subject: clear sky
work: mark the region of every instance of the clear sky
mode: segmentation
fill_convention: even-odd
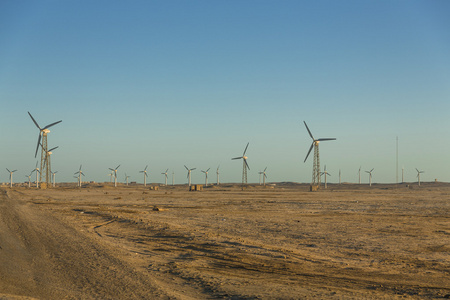
[[[249,182],[259,182],[258,171],[267,167],[268,181],[311,182],[312,155],[304,162],[311,140],[303,124],[305,120],[316,138],[334,137],[338,140],[320,143],[320,160],[331,175],[328,182],[337,182],[340,168],[343,181],[356,182],[358,169],[367,170],[374,168],[373,182],[395,182],[396,135],[399,140],[399,179],[404,165],[406,182],[416,180],[415,167],[426,172],[420,176],[422,181],[450,181],[450,1],[109,1],[4,1],[0,2],[0,183],[10,180],[6,168],[19,170],[14,174],[15,181],[22,181],[35,165],[34,153],[39,132],[26,112],[31,112],[41,127],[59,120],[64,121],[50,129],[49,147],[59,146],[51,157],[58,181],[75,181],[73,175],[82,163],[86,180],[108,181],[109,168],[119,165],[118,180],[123,182],[125,172],[135,181],[144,182],[140,171],[149,164],[149,182],[162,182],[164,170],[175,171],[175,183],[185,183],[187,173],[182,165],[197,169],[192,173],[193,183],[205,182],[202,171],[210,167],[210,181],[215,181],[215,171],[220,163],[221,182],[241,182],[242,162],[230,159],[241,155],[248,141]],[[368,175],[363,173],[363,181],[368,182]]]

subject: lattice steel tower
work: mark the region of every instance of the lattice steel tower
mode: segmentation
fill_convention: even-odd
[[[304,122],[304,123],[309,134],[313,141],[308,152],[304,161],[305,163],[313,147],[314,149],[314,153],[313,170],[312,177],[311,190],[315,190],[319,188],[321,180],[320,175],[320,168],[319,147],[319,142],[321,141],[336,140],[336,138],[326,138],[314,139],[314,138],[309,129],[305,121]]]

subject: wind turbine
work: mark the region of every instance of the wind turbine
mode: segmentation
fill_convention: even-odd
[[[341,184],[341,169],[339,169],[339,184]]]
[[[189,168],[184,165],[186,169],[188,172],[187,176],[189,184],[189,188],[191,185],[191,171],[195,170],[196,168],[189,169]]]
[[[324,165],[324,172],[320,172],[322,173],[320,174],[325,176],[325,190],[327,187],[327,176],[331,176],[331,174],[326,171],[326,165]]]
[[[24,176],[28,178],[29,188],[31,187],[31,172],[30,175],[26,175]]]
[[[358,172],[359,176],[359,184],[361,184],[361,165]]]
[[[36,165],[35,169],[31,171],[33,172],[30,173],[36,172],[36,187],[39,188],[39,178],[38,173],[40,173],[40,171],[38,167],[37,166],[38,166],[38,162],[36,162]]]
[[[425,172],[423,171],[419,171],[416,167],[418,182],[419,187],[420,185],[420,174]]]
[[[262,173],[263,175],[263,183],[264,187],[266,184],[265,180],[267,177],[266,173],[267,167],[266,167]]]
[[[167,172],[168,174],[168,169],[166,169],[166,171],[160,174],[165,175],[165,186],[167,186],[167,181],[168,177]]]
[[[205,175],[205,186],[209,185],[208,184],[208,171],[211,169],[209,168],[205,171],[201,170],[201,173],[202,171]]]
[[[174,170],[172,173],[172,186],[174,186]]]
[[[109,168],[110,170],[114,172],[114,185],[116,188],[117,184],[117,170],[120,166],[119,164],[115,169],[111,168]]]
[[[128,178],[131,176],[127,176],[126,172],[125,175],[126,184],[128,187]]]
[[[259,185],[261,185],[261,177],[263,173],[264,172],[260,171],[258,172],[259,176]]]
[[[80,165],[79,171],[78,171],[73,174],[78,174],[78,176],[74,178],[78,178],[78,186],[81,187],[81,175],[84,176],[86,175],[81,171],[82,165]]]
[[[147,165],[144,170],[140,171],[140,173],[144,173],[144,186],[146,186],[146,178],[148,177],[147,170],[148,165]]]
[[[219,169],[220,165],[219,165],[216,171],[217,177],[217,185],[219,185],[220,184],[219,179]]]
[[[249,171],[250,169],[247,162],[248,157],[246,156],[245,155],[246,152],[249,145],[249,143],[248,143],[244,151],[242,156],[238,157],[232,158],[232,160],[243,159],[243,168],[242,181],[242,185],[247,184],[247,167]]]
[[[41,163],[40,174],[41,188],[45,188],[50,185],[50,181],[51,171],[49,163],[49,160],[45,160],[48,152],[47,143],[47,136],[50,131],[49,128],[63,121],[62,120],[52,123],[42,128],[39,125],[33,117],[30,112],[27,112],[36,126],[39,130],[38,140],[35,153],[36,158],[40,144],[41,146]],[[42,143],[40,142],[42,137]],[[44,179],[45,176],[45,183]]]
[[[372,181],[372,172],[374,169],[373,167],[373,169],[369,171],[364,171],[369,174],[369,184],[371,187]]]
[[[51,158],[52,151],[58,148],[58,146],[53,148],[52,148],[49,150],[44,149],[44,147],[42,147],[42,151],[46,152],[45,153],[44,165],[47,166],[47,170],[51,171],[50,172],[50,182],[51,184],[52,175],[53,177],[53,172],[51,170],[51,162],[50,158]],[[53,182],[53,186],[55,185]],[[46,186],[49,187],[49,185]]]
[[[58,171],[53,172],[51,173],[53,178],[53,187],[55,187],[55,176]]]
[[[12,188],[13,184],[13,176],[12,174],[18,170],[16,170],[10,171],[7,167],[6,169],[10,174],[10,188]]]
[[[323,141],[336,140],[336,138],[322,138],[316,139],[314,138],[305,121],[304,122],[305,126],[309,134],[312,139],[313,140],[309,150],[304,161],[305,163],[313,147],[314,149],[314,157],[313,166],[312,181],[311,186],[316,186],[318,189],[320,185],[320,170],[319,149],[319,142]]]

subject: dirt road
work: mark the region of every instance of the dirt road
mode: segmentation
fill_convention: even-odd
[[[354,186],[339,186],[315,193],[308,193],[305,187],[283,186],[272,188],[252,187],[243,191],[234,186],[212,187],[201,192],[188,193],[184,187],[161,187],[159,191],[151,191],[138,186],[113,188],[106,185],[87,185],[81,189],[63,188],[44,190],[21,188],[0,190],[0,294],[15,299],[12,295],[45,299],[207,299],[221,298],[242,299],[331,299],[396,299],[450,298],[450,186],[415,189],[380,187],[362,189]]]

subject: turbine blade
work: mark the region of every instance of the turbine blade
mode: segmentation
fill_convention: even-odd
[[[321,138],[316,141],[325,141],[332,140],[336,140],[336,138]]]
[[[110,168],[108,168],[112,171],[116,171],[114,169]]]
[[[420,171],[416,168],[415,168],[418,173]]]
[[[370,174],[374,169],[373,167],[372,170],[371,169]]]
[[[235,157],[237,158],[232,158],[232,160],[240,159],[244,157]]]
[[[265,172],[267,169],[267,167],[266,167],[263,172]]]
[[[30,116],[34,123],[37,127],[37,129],[38,127],[40,131],[42,129],[40,127],[33,117],[30,112],[28,112],[29,116]]]
[[[9,172],[11,171],[7,168],[5,169]]]
[[[145,176],[148,177],[148,175],[145,171]]]
[[[245,164],[250,171],[250,169],[246,159],[244,159]]]
[[[43,128],[43,130],[51,127],[63,121],[61,120],[56,122],[55,122],[51,124],[50,124]]]
[[[50,152],[58,148],[59,148],[59,146],[55,146],[57,147],[52,148],[46,152]]]
[[[197,168],[193,168],[189,170],[191,170],[191,171],[196,169]]]
[[[184,164],[184,166],[186,169],[186,170],[190,171],[189,170]]]
[[[119,164],[115,169],[117,170],[120,166]]]
[[[314,141],[311,145],[311,146],[308,152],[304,161],[305,163],[307,159],[314,146]]]
[[[211,169],[209,168],[205,171],[207,172]]]
[[[35,158],[36,158],[40,143],[41,137],[41,133],[39,133],[38,142],[36,148],[35,154]]]
[[[309,134],[312,139],[314,140],[314,138],[307,125],[305,121],[304,122],[304,123]]]
[[[245,156],[245,154],[249,145],[249,141],[243,153],[243,156]]]
[[[80,167],[79,170],[81,170],[82,166],[80,163]]]

